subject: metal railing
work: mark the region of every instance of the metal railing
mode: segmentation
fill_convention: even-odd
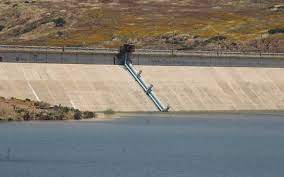
[[[133,54],[154,54],[175,55],[188,55],[209,56],[255,56],[260,57],[258,56],[269,57],[284,57],[284,53],[275,53],[256,51],[231,52],[229,51],[198,51],[192,50],[188,51],[184,50],[164,50],[144,49],[136,49],[135,53]],[[81,47],[66,47],[44,46],[32,46],[12,45],[0,45],[0,50],[16,50],[37,51],[42,51],[49,52],[47,51],[53,52],[51,51],[66,52],[83,52],[102,53],[117,53],[118,49],[107,48],[103,48]]]
[[[105,48],[100,48],[82,47],[64,47],[46,46],[30,46],[12,45],[0,45],[0,51],[1,49],[12,50],[20,50],[37,51],[54,51],[73,52],[71,51],[80,52],[106,52],[111,53],[118,52],[118,50],[117,49]]]

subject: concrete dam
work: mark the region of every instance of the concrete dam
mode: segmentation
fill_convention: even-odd
[[[239,61],[235,62],[230,61],[230,66],[220,66],[216,58],[215,65],[208,66],[208,62],[198,66],[187,64],[188,65],[174,64],[169,67],[169,64],[153,65],[135,65],[136,69],[143,71],[141,74],[147,83],[153,84],[153,89],[155,93],[163,103],[171,105],[170,111],[271,111],[284,110],[284,70],[282,67],[283,58],[279,57],[272,59],[269,66],[268,58],[263,57],[263,62],[259,62],[259,59],[246,59],[251,63],[246,67],[245,59],[241,57],[243,66],[239,66]],[[129,73],[124,66],[111,63],[90,64],[82,63],[75,64],[54,62],[43,63],[43,62],[27,61],[32,59],[27,57],[17,61],[12,56],[9,61],[9,51],[14,57],[17,52],[5,50],[2,54],[2,62],[0,62],[0,96],[35,100],[47,102],[53,104],[59,104],[76,108],[83,110],[100,111],[111,109],[115,111],[130,112],[158,111],[157,108]],[[109,61],[113,61],[114,54],[108,56]],[[257,66],[253,65],[252,62],[256,62]],[[30,53],[26,51],[20,51],[23,53]],[[265,66],[259,66],[265,63]],[[188,58],[190,62],[190,55]]]

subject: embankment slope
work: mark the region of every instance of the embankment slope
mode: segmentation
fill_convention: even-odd
[[[6,97],[14,97],[23,99],[28,98],[39,101],[44,101],[53,104],[60,104],[76,108],[82,110],[103,111],[108,109],[112,109],[116,111],[152,111],[156,110],[150,101],[135,82],[121,66],[107,65],[78,65],[56,64],[23,64],[1,63],[0,66],[0,95]]]
[[[157,66],[153,67],[149,66],[139,66],[138,69],[141,69],[145,80],[154,85],[154,89],[162,101],[170,103],[172,111],[186,111],[235,110],[284,110],[284,68],[260,68],[238,67],[192,67],[188,66],[184,67],[180,66],[176,67],[177,66]]]
[[[122,66],[108,65],[56,64],[0,63],[0,96],[9,97],[14,97],[23,99],[28,98],[47,102],[53,104],[61,104],[67,106],[72,106],[81,110],[99,111],[103,111],[107,109],[112,109],[116,111],[157,111],[154,105],[147,97],[139,86]],[[216,67],[169,66],[168,66],[135,66],[143,71],[142,75],[148,84],[154,84],[154,90],[159,98],[165,103],[171,104],[171,111],[188,111],[259,110],[284,110],[284,68],[278,68]]]

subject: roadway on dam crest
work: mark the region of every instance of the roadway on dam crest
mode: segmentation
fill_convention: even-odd
[[[0,96],[9,97],[14,97],[23,99],[28,98],[35,100],[44,101],[53,104],[60,104],[77,108],[82,110],[99,111],[103,111],[107,109],[111,109],[118,111],[132,112],[137,111],[159,111],[125,69],[123,66],[111,65],[59,64],[27,63],[0,63]],[[142,75],[147,82],[153,84],[155,93],[164,103],[168,103],[171,107],[171,111],[227,111],[250,110],[284,110],[284,68],[278,68],[236,67],[211,67],[189,66],[135,66],[143,71]]]

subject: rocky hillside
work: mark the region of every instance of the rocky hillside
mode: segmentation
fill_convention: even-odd
[[[1,44],[53,45],[64,46],[84,46],[117,47],[123,43],[129,41],[134,43],[141,48],[161,48],[168,49],[173,47],[181,49],[216,50],[258,50],[275,52],[284,51],[284,22],[284,15],[283,0],[168,0],[0,0],[0,34]]]
[[[14,120],[18,121],[41,120],[73,120],[88,119],[96,117],[94,112],[86,112],[88,111],[83,112],[75,109],[61,106],[52,106],[47,103],[42,102],[38,102],[32,101],[28,99],[24,100],[14,99],[16,98],[6,99],[0,96],[0,121],[14,121]]]

